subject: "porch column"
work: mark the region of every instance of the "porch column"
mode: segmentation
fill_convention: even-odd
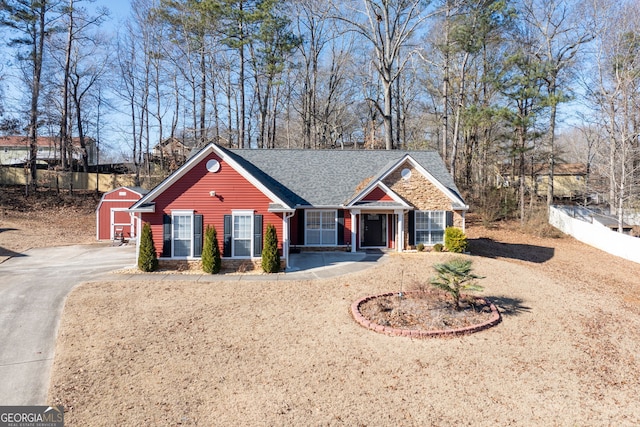
[[[283,256],[285,260],[285,269],[289,269],[289,255],[290,237],[289,220],[295,213],[285,212],[283,215],[283,239],[282,244],[283,252]]]
[[[357,215],[360,213],[359,210],[352,210],[350,211],[351,217],[351,251],[352,253],[356,252],[357,242]]]
[[[137,228],[136,213],[132,212],[129,212],[130,220],[130,229],[131,233],[130,234],[130,238],[134,239],[137,238],[138,230]]]
[[[398,219],[397,222],[397,233],[396,237],[397,243],[396,248],[397,246],[397,252],[403,252],[404,248],[404,210],[394,210],[394,214],[396,214]]]

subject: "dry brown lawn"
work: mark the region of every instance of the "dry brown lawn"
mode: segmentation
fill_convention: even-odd
[[[569,238],[551,239],[526,235],[511,227],[488,229],[474,225],[468,228],[475,271],[485,277],[483,295],[493,299],[501,307],[503,322],[488,330],[468,336],[419,340],[381,335],[358,326],[348,313],[351,302],[364,295],[410,288],[430,277],[432,264],[447,258],[447,254],[396,254],[372,269],[332,279],[309,281],[225,281],[206,283],[182,281],[145,282],[119,279],[79,286],[68,298],[61,323],[48,403],[65,405],[68,426],[120,425],[127,426],[154,425],[365,425],[369,426],[488,425],[630,426],[640,424],[640,358],[640,265],[605,254]]]

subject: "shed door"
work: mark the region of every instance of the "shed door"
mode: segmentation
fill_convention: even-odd
[[[110,214],[111,221],[110,234],[110,238],[113,239],[121,235],[121,236],[125,238],[129,238],[133,236],[131,225],[131,219],[128,211],[124,208],[111,208],[111,216]]]

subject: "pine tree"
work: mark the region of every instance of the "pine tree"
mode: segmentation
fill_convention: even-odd
[[[277,273],[280,269],[280,256],[278,250],[278,241],[275,226],[271,224],[267,224],[264,240],[264,247],[262,253],[262,268],[264,272],[271,273]]]
[[[215,227],[208,225],[206,229],[202,254],[202,268],[206,273],[213,274],[219,273],[221,269],[221,258],[217,238],[217,233]]]
[[[138,259],[138,268],[143,271],[148,272],[157,270],[158,264],[157,254],[153,240],[151,228],[149,224],[145,223],[143,227],[140,239],[140,251]]]

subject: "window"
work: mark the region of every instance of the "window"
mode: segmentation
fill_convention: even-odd
[[[337,215],[337,211],[333,210],[329,211],[320,211],[314,210],[305,212],[306,217],[305,228],[306,236],[305,241],[307,245],[337,245],[337,223],[336,219]]]
[[[251,252],[252,222],[253,214],[233,214],[233,256],[238,257],[251,257]]]
[[[444,211],[415,211],[415,241],[416,245],[421,243],[427,245],[432,245],[444,242],[444,232],[446,224],[446,215]]]
[[[173,249],[173,257],[192,257],[193,225],[193,211],[187,211],[185,212],[172,212],[172,219],[173,229],[172,233]]]
[[[263,215],[254,215],[254,211],[247,210],[232,211],[232,215],[224,215],[224,220],[223,257],[245,258],[258,257],[262,256],[262,243]]]

